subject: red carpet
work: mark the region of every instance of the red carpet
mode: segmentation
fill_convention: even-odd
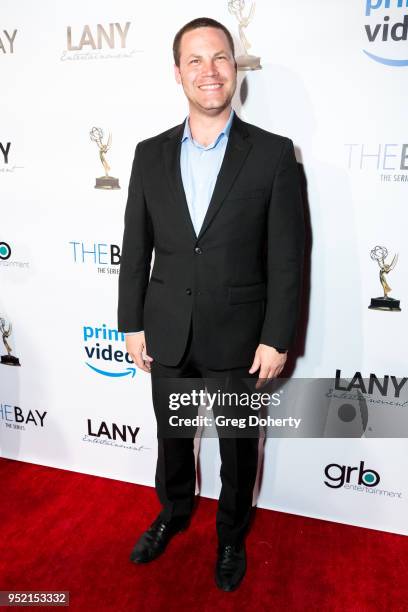
[[[257,510],[253,526],[247,540],[248,570],[242,586],[234,593],[223,593],[216,588],[213,579],[216,543],[215,524],[216,501],[201,498],[190,529],[174,539],[163,556],[151,564],[138,566],[128,561],[129,552],[138,536],[156,516],[159,506],[152,488],[4,459],[0,459],[1,524],[0,590],[70,590],[71,610],[129,611],[190,610],[207,611],[222,610],[327,611],[333,612],[404,611],[408,610],[408,541],[406,537],[265,510]]]

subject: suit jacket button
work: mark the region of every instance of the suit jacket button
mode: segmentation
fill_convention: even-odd
[[[194,248],[194,251],[195,253],[200,255],[201,253],[202,255],[202,250],[201,248],[197,246],[197,247]]]
[[[193,294],[192,293],[192,290],[189,288],[186,289],[186,294],[189,295]]]

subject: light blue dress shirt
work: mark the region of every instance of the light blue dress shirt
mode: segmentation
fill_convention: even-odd
[[[232,108],[226,125],[211,144],[207,146],[203,146],[193,139],[188,121],[189,117],[185,118],[185,124],[181,142],[180,165],[183,185],[192,222],[197,237],[203,223],[212,195],[217,178],[224,156],[234,114],[234,110]],[[130,334],[140,332],[129,332],[125,335]]]
[[[182,179],[191,219],[197,236],[200,230],[206,214],[212,195],[216,181],[223,159],[233,118],[234,112],[232,108],[229,118],[223,129],[211,144],[205,147],[193,139],[190,129],[188,118],[186,118],[181,147],[180,162]]]

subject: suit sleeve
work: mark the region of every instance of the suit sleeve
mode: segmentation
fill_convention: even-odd
[[[118,330],[122,332],[130,332],[143,329],[143,316],[144,300],[149,278],[153,244],[153,231],[150,217],[147,210],[143,188],[140,155],[140,142],[136,147],[129,185],[125,216],[124,232],[123,236],[119,280],[118,313]]]
[[[294,151],[293,142],[285,138],[285,142],[274,180],[271,196],[268,215],[267,240],[267,298],[264,322],[259,343],[271,346],[288,349],[294,341],[299,313],[302,281],[305,235],[305,229],[303,207],[300,186],[300,178]]]

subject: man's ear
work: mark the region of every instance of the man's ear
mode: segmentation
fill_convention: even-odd
[[[179,67],[175,64],[174,65],[174,73],[176,81],[179,85],[181,82],[181,78],[180,71]]]

